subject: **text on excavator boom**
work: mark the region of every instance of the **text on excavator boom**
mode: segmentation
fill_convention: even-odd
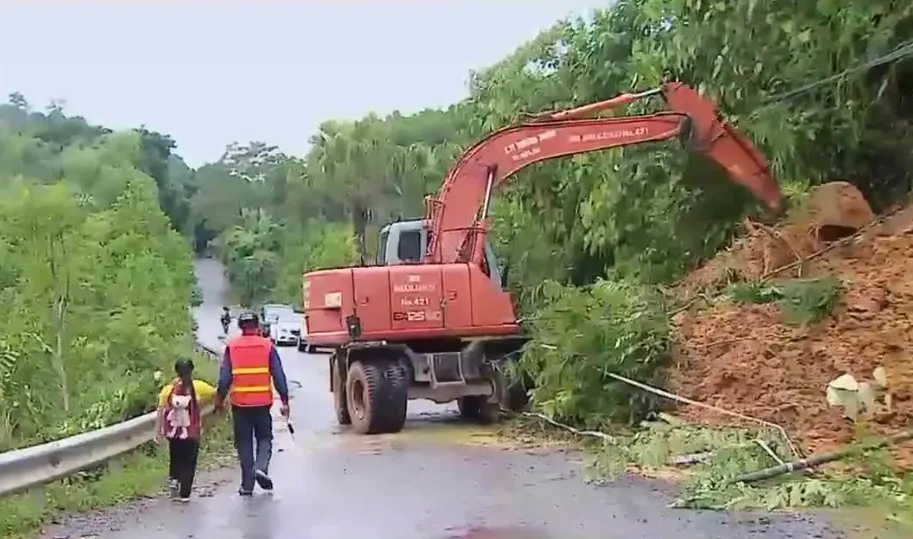
[[[618,147],[683,137],[690,149],[703,153],[723,168],[732,179],[774,210],[780,205],[780,191],[776,180],[771,176],[767,162],[754,145],[725,122],[712,102],[704,98],[695,90],[681,83],[670,83],[654,90],[620,95],[611,99],[560,112],[541,114],[527,122],[508,127],[494,133],[467,150],[448,174],[437,195],[427,201],[425,218],[431,227],[424,261],[434,263],[465,261],[480,263],[482,255],[482,239],[487,228],[488,207],[493,191],[509,177],[528,165],[555,158]],[[669,110],[648,115],[593,118],[586,117],[653,95],[660,95]]]

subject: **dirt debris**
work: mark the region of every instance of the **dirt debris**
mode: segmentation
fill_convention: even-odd
[[[778,269],[803,259],[827,247],[830,243],[850,235],[871,224],[875,219],[875,215],[861,193],[853,185],[846,182],[829,182],[813,189],[804,204],[792,211],[784,222],[776,227],[771,227],[748,220],[743,221],[744,234],[736,239],[731,247],[687,276],[679,284],[679,290],[687,294],[710,288],[727,274],[750,280],[759,279]],[[798,264],[788,272],[781,272],[783,276],[801,277],[805,275],[805,264]]]
[[[833,249],[801,265],[801,277],[833,276],[841,280],[845,289],[841,304],[827,320],[805,327],[786,325],[777,304],[739,305],[723,299],[675,315],[678,357],[671,384],[675,391],[693,399],[781,425],[809,453],[833,449],[851,442],[855,432],[853,424],[826,403],[825,390],[829,381],[846,372],[861,380],[871,380],[874,368],[884,366],[894,403],[892,413],[877,415],[871,429],[881,435],[909,427],[913,418],[913,206],[902,210]],[[831,242],[865,227],[875,218],[857,190],[841,183],[814,193],[804,219],[788,219],[784,226],[768,230],[753,230],[732,248],[684,280],[682,289],[692,291],[698,286],[710,287],[728,278],[724,272],[739,271],[743,277],[756,279],[781,266],[821,250]],[[732,422],[728,417],[687,405],[678,413],[693,422]],[[892,450],[897,468],[913,470],[913,444],[908,443]],[[791,241],[777,240],[778,235]]]

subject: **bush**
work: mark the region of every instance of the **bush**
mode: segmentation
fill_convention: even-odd
[[[782,309],[785,322],[795,324],[807,324],[819,321],[829,316],[839,302],[843,289],[839,280],[829,276],[820,278],[784,280],[772,283],[736,283],[729,286],[729,294],[735,302],[760,304],[775,303]]]
[[[636,421],[657,407],[657,401],[648,394],[609,377],[606,373],[614,373],[649,384],[660,378],[670,347],[671,325],[659,294],[651,288],[625,282],[600,281],[589,287],[574,288],[551,281],[543,284],[536,295],[536,300],[542,305],[532,317],[531,327],[534,338],[527,346],[519,367],[535,380],[534,399],[547,415],[593,427],[608,420],[629,422]]]

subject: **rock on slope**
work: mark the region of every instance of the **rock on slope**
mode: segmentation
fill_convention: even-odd
[[[776,304],[738,305],[723,299],[676,315],[678,361],[672,377],[672,387],[681,395],[783,426],[808,454],[831,449],[852,441],[854,425],[826,403],[825,390],[829,381],[847,372],[859,379],[870,380],[875,367],[884,366],[894,400],[893,413],[877,415],[872,429],[881,435],[909,426],[913,413],[913,220],[913,206],[899,210],[880,222],[872,223],[871,211],[858,192],[848,184],[837,183],[822,187],[812,196],[811,211],[775,229],[756,227],[731,249],[685,280],[683,289],[706,288],[735,272],[751,280],[823,249],[837,236],[862,228],[859,234],[783,274],[801,272],[801,277],[834,276],[842,281],[845,292],[838,308],[825,320],[804,328],[785,324]],[[732,421],[689,405],[680,411],[681,415],[693,421]],[[899,467],[913,469],[913,444],[909,443],[892,451]]]

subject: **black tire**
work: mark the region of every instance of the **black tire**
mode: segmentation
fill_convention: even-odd
[[[348,412],[355,432],[362,434],[378,434],[384,432],[385,423],[382,411],[383,405],[381,397],[384,372],[375,364],[356,361],[349,366],[346,383],[346,398]]]
[[[407,395],[406,389],[399,376],[399,371],[391,368],[389,363],[364,363],[360,361],[354,361],[349,368],[346,383],[346,395],[347,407],[354,431],[360,434],[376,434],[398,432],[404,426]]]
[[[316,353],[317,349],[316,347],[311,345],[307,345],[306,348],[306,353],[307,353],[311,354]]]
[[[331,361],[331,372],[335,413],[338,424],[343,425],[349,425],[352,423],[348,408],[346,393],[346,385],[341,378],[340,367],[336,361]]]
[[[526,409],[530,401],[527,389],[533,387],[533,381],[524,375],[513,381],[504,370],[492,370],[489,375],[495,387],[496,394],[494,398],[499,404],[499,408],[505,410],[516,413]]]
[[[520,412],[524,410],[528,407],[530,400],[526,383],[522,381],[515,381],[508,386],[506,395],[502,406],[512,412]]]
[[[462,418],[468,420],[475,420],[478,418],[480,411],[480,407],[479,405],[480,399],[484,399],[484,397],[478,396],[465,396],[457,399],[459,413]]]
[[[309,348],[309,346],[306,342],[299,339],[297,346],[298,351],[301,352],[307,352]]]
[[[384,414],[386,422],[386,432],[393,433],[401,431],[404,427],[407,415],[408,399],[408,390],[411,383],[408,369],[399,362],[390,362],[385,369]]]
[[[498,422],[501,418],[501,413],[499,403],[495,402],[490,402],[488,397],[481,395],[472,395],[458,398],[458,406],[461,417],[483,424],[489,424]]]

